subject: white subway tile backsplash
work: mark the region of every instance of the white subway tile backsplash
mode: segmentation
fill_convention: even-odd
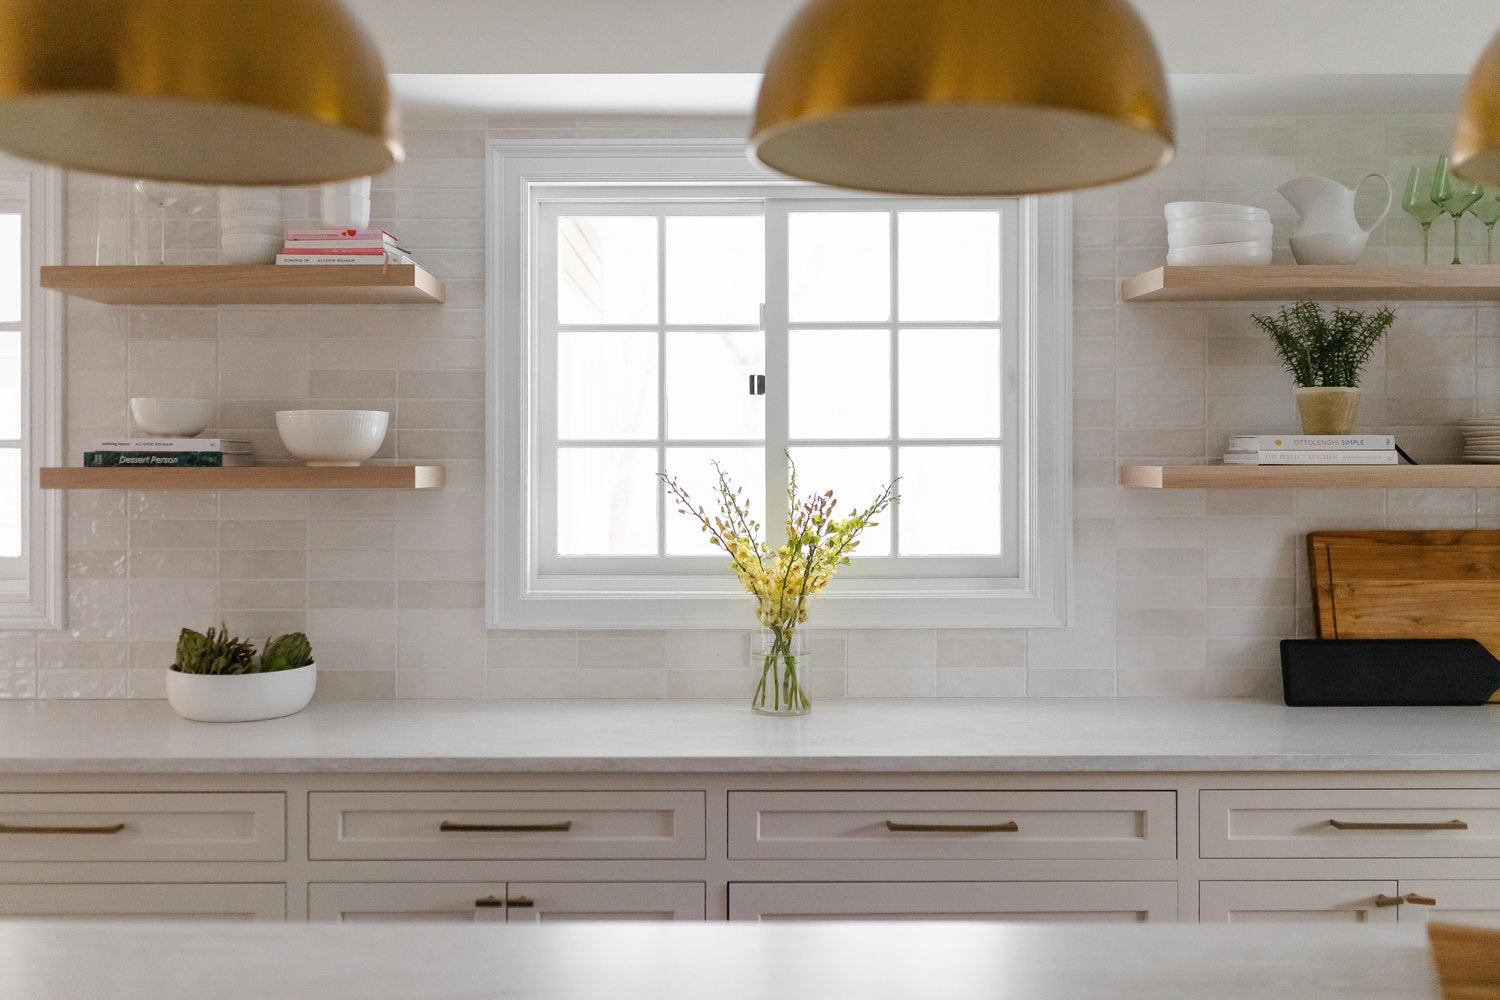
[[[69,498],[69,629],[57,635],[0,634],[0,697],[158,697],[178,629],[224,619],[252,635],[305,627],[321,663],[320,698],[748,698],[754,675],[747,627],[714,631],[486,631],[484,617],[484,141],[487,136],[743,135],[742,118],[653,119],[566,115],[501,118],[422,112],[407,128],[408,162],[374,180],[375,211],[448,286],[445,307],[114,309],[67,301],[68,454],[75,459],[92,437],[129,431],[128,395],[217,395],[219,428],[249,437],[264,457],[286,457],[273,426],[275,408],[315,406],[389,409],[394,420],[380,457],[442,461],[450,487],[433,493],[72,493]],[[1446,115],[1182,118],[1176,162],[1139,180],[1074,197],[1074,585],[1067,629],[847,630],[807,627],[815,697],[1277,696],[1280,637],[1313,632],[1302,533],[1317,528],[1500,527],[1500,490],[1300,491],[1133,491],[1116,486],[1119,462],[1129,458],[1215,459],[1229,433],[1286,431],[1296,424],[1290,382],[1251,313],[1273,311],[1276,303],[1120,304],[1118,278],[1160,265],[1167,240],[1161,206],[1172,200],[1226,200],[1270,210],[1280,261],[1295,215],[1274,188],[1297,173],[1324,172],[1349,185],[1371,170],[1399,180],[1447,146],[1451,121]],[[1393,431],[1424,462],[1455,456],[1454,422],[1473,413],[1500,412],[1500,306],[1396,303],[1397,324],[1366,375],[1360,427]],[[1399,213],[1374,233],[1367,260],[1419,261],[1421,230]],[[68,179],[73,260],[91,256],[93,177]],[[213,223],[168,226],[178,258],[212,248]],[[308,219],[309,191],[285,191],[288,219]],[[1482,230],[1467,228],[1464,260],[1482,259]],[[1437,260],[1448,242],[1440,224],[1432,240]]]

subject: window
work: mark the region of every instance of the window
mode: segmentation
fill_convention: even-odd
[[[780,525],[789,458],[804,488],[832,489],[845,507],[867,502],[898,476],[901,501],[864,540],[859,557],[818,600],[818,622],[832,626],[1007,626],[1061,624],[1067,561],[1067,202],[1062,199],[951,201],[880,198],[771,179],[746,164],[738,146],[515,146],[496,142],[491,149],[491,470],[490,611],[495,627],[732,627],[749,624],[746,599],[694,524],[669,505],[656,471],[673,473],[705,506],[711,502],[716,460],[750,496],[763,524]]]
[[[61,501],[57,493],[43,493],[37,484],[39,467],[50,462],[56,464],[61,451],[60,372],[60,329],[50,294],[39,289],[39,266],[54,258],[60,225],[60,198],[57,172],[0,158],[0,628],[56,628],[62,625],[62,570]]]

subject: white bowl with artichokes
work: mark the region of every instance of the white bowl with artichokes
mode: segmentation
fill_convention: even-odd
[[[231,636],[223,624],[204,633],[185,628],[180,631],[175,661],[166,674],[166,694],[171,707],[185,719],[208,722],[243,722],[277,718],[297,713],[310,702],[316,687],[316,666],[306,634],[292,633],[268,639],[258,654],[253,644]]]

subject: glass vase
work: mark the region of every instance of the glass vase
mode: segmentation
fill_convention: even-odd
[[[807,714],[811,709],[810,672],[803,631],[795,629],[787,630],[764,628],[752,633],[752,660],[761,670],[751,703],[752,710],[759,714],[775,716],[797,716]]]

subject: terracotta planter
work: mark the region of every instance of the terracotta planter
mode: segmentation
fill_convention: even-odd
[[[1360,399],[1360,389],[1356,387],[1297,387],[1295,391],[1303,434],[1347,435],[1353,432]]]

